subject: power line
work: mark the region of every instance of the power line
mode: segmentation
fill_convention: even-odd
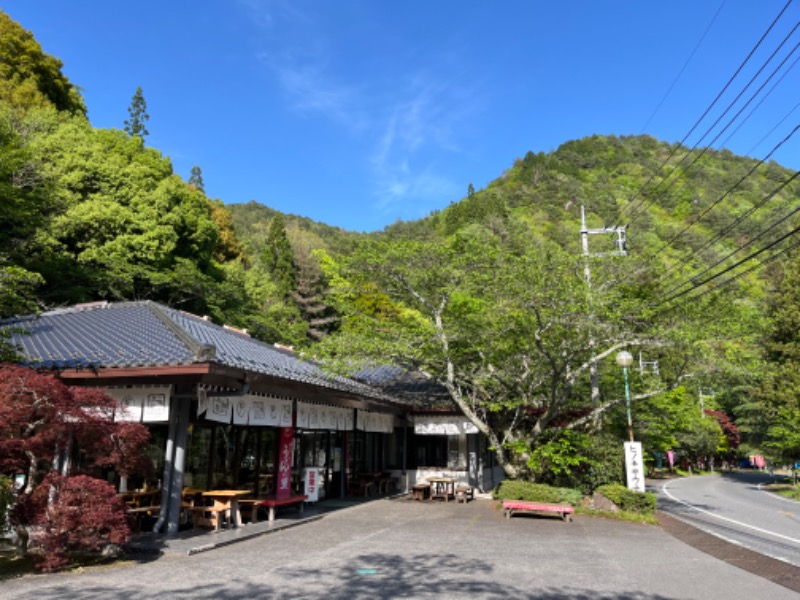
[[[655,177],[674,156],[678,150],[692,134],[713,108],[730,86],[761,45],[791,4],[793,0],[789,0],[784,6],[755,45],[750,51],[719,93],[689,131],[664,160],[653,175],[642,185],[633,198],[631,203],[620,212],[614,222],[621,222],[622,218],[628,210],[633,210],[643,202],[644,198],[635,203],[636,198],[641,197],[644,190]]]
[[[748,274],[758,270],[776,260],[785,254],[800,247],[800,241],[781,250],[777,251],[772,255],[743,271],[707,289],[687,298],[686,301],[697,299],[707,294],[712,293],[727,286]]]
[[[651,258],[656,256],[674,243],[673,242],[701,220],[727,197],[748,178],[778,150],[784,144],[800,129],[800,123],[763,158],[757,162],[754,166],[721,196],[707,207],[690,223],[666,242],[654,253],[649,257]],[[685,261],[679,264],[685,264]],[[706,247],[705,245],[701,250]]]
[[[721,114],[677,164],[674,170],[658,185],[656,189],[673,174],[677,171],[699,145],[711,132],[737,103],[789,39],[800,26],[799,21],[763,64]],[[719,138],[736,120],[760,93],[800,46],[799,42],[773,71],[769,76],[751,96],[744,105],[728,122],[718,134],[711,140],[710,144],[715,143]],[[707,151],[709,147],[704,147],[692,160],[688,167],[682,168],[685,174]],[[655,197],[643,205],[631,216],[631,220],[635,220],[638,215],[655,201]],[[660,198],[674,185],[677,180],[673,179],[669,186],[659,194]]]
[[[695,280],[709,271],[723,263],[734,255],[750,246],[762,237],[783,223],[791,217],[800,212],[800,206],[793,210],[773,223],[764,230],[759,233],[745,244],[736,249],[692,277],[683,283],[675,286],[666,291],[662,296],[668,295],[674,290],[684,287],[688,283]],[[765,202],[770,199],[800,175],[800,170],[770,193],[763,202]]]
[[[672,295],[655,306],[660,306],[681,297],[702,286],[735,269],[745,263],[755,258],[764,252],[774,247],[786,239],[800,232],[800,225],[781,236],[777,239],[748,256],[738,261],[732,265],[717,273],[699,282],[697,282],[690,288]]]

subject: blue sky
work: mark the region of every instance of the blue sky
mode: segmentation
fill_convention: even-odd
[[[192,165],[201,166],[207,194],[231,204],[255,200],[276,209],[355,231],[376,231],[395,221],[418,219],[465,196],[469,182],[480,190],[530,150],[549,152],[569,140],[596,134],[632,135],[646,133],[667,142],[683,141],[787,2],[783,0],[560,1],[382,0],[138,0],[134,3],[103,0],[0,0],[0,8],[33,33],[45,51],[63,60],[65,75],[82,88],[93,126],[122,128],[135,87],[142,86],[150,115],[148,144],[171,158],[176,172],[188,179]],[[800,19],[800,2],[790,7],[722,99],[684,143],[726,148],[762,159],[800,123],[798,72],[793,54],[736,123],[720,135],[725,119],[704,138],[709,128]],[[797,43],[797,32],[727,116],[732,117]],[[785,167],[800,168],[799,132],[772,156]],[[739,124],[782,76],[780,82],[739,129]]]

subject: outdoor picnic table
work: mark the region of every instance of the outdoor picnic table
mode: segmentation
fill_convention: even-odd
[[[427,480],[431,485],[430,501],[436,498],[443,498],[445,502],[449,501],[450,497],[455,497],[455,479],[450,477],[428,477]]]
[[[136,508],[158,504],[159,497],[162,491],[158,489],[153,489],[151,490],[146,490],[121,492],[117,495],[131,508]]]

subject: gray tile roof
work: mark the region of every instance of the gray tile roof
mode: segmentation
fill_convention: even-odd
[[[398,402],[381,390],[354,380],[325,373],[318,365],[303,359],[293,353],[256,340],[243,333],[219,326],[203,318],[148,301],[115,303],[100,302],[51,311],[36,316],[22,317],[0,321],[0,328],[14,332],[9,341],[19,347],[24,357],[21,363],[27,366],[50,369],[151,367],[185,365],[202,362],[208,362],[359,395],[368,398]]]
[[[403,400],[418,409],[454,409],[455,405],[447,390],[444,386],[420,372],[412,369],[407,369],[394,365],[378,365],[370,368],[363,368],[355,373],[353,377],[373,387],[379,388],[386,394]]]

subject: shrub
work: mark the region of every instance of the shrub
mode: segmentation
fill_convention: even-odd
[[[579,490],[567,488],[558,488],[543,484],[539,484],[516,480],[505,480],[493,491],[493,498],[501,500],[505,499],[567,504],[577,506],[582,501],[582,495]]]
[[[37,567],[43,571],[53,571],[69,564],[71,555],[82,552],[98,552],[108,545],[125,546],[130,540],[131,534],[124,503],[117,495],[113,487],[104,481],[83,475],[65,478],[57,475],[47,477],[34,494],[41,503],[49,494],[53,494],[50,504],[38,514],[37,523],[43,530],[39,539],[44,555]]]
[[[575,488],[588,495],[601,484],[620,483],[624,481],[624,453],[623,446],[616,437],[608,435],[589,435],[572,431],[563,431],[534,450],[528,465],[537,481],[558,487]]]
[[[598,487],[596,491],[604,496],[613,502],[623,511],[645,514],[650,514],[654,512],[656,508],[656,495],[650,492],[639,492],[631,490],[620,484],[609,484]]]

